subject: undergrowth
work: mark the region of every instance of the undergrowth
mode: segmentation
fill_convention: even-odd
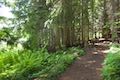
[[[120,45],[116,44],[118,45],[114,44],[113,44],[110,49],[110,50],[107,55],[104,62],[104,66],[102,71],[103,79],[106,80],[120,80]]]
[[[9,50],[11,51],[1,51],[0,54],[0,80],[35,80],[33,79],[40,80],[53,80],[57,79],[58,75],[59,75],[63,72],[64,72],[67,67],[74,61],[77,56],[73,54],[76,53],[79,55],[83,55],[85,53],[80,49],[71,48],[65,51],[58,51],[54,53],[49,53],[45,50],[33,51],[29,50],[19,51]]]

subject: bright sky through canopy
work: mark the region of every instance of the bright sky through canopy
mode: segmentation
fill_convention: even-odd
[[[11,9],[10,8],[5,6],[1,4],[0,5],[0,16],[2,16],[8,18],[13,18],[15,16],[11,13]]]
[[[0,16],[3,17],[10,18],[14,18],[15,17],[12,13],[11,11],[12,9],[8,7],[7,7],[4,5],[0,3]],[[0,22],[0,29],[2,29],[2,28],[7,26],[4,22]],[[8,22],[9,22],[9,21],[8,20]]]

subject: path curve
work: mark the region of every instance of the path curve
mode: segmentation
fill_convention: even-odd
[[[107,48],[105,44],[103,44],[99,43],[101,44],[94,47],[89,48],[85,50],[87,53],[87,54],[79,59],[77,59],[65,73],[61,75],[59,79],[57,80],[102,80],[101,74],[102,64],[104,60],[105,56],[105,53],[104,52]]]

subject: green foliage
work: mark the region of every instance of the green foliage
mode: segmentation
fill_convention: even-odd
[[[119,50],[120,48],[120,44],[116,43],[108,45],[112,48],[113,47],[115,49]]]
[[[73,54],[77,56],[81,56],[85,55],[85,52],[81,49],[78,47],[71,47],[73,48],[69,48],[67,51],[67,53],[69,53]]]
[[[0,20],[5,19],[5,18],[6,17],[0,16]]]
[[[20,52],[12,50],[5,51],[1,51],[0,54],[0,80],[32,80],[37,78],[47,80],[55,80],[59,74],[63,72],[74,60],[76,56],[74,54],[70,54],[76,51],[78,52],[81,53],[81,50],[77,50],[79,51],[76,50],[78,49],[72,48],[65,51],[60,51],[53,53],[49,54],[48,52],[43,49],[38,51],[33,51],[29,50],[19,51]]]
[[[104,66],[102,71],[102,73],[104,80],[120,80],[120,49],[118,48],[118,45],[117,45],[117,48],[116,45],[113,45],[113,46],[115,49],[112,49],[116,51],[110,51],[109,54],[107,56],[104,62]],[[119,49],[119,50],[118,49]]]
[[[9,45],[13,45],[20,37],[20,35],[17,35],[14,31],[13,33],[13,28],[2,28],[0,31],[0,40],[6,41]]]

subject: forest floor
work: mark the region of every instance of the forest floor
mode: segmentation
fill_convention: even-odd
[[[69,69],[67,69],[65,73],[62,74],[58,80],[102,80],[101,72],[102,66],[105,56],[106,53],[105,52],[108,48],[108,43],[110,42],[106,43],[108,42],[104,42],[100,43],[96,43],[96,45],[92,47],[90,46],[89,48],[85,49],[85,50],[87,54],[84,56],[78,59],[71,65]]]

